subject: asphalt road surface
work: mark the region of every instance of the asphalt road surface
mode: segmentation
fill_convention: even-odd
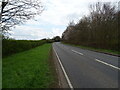
[[[120,68],[118,66],[118,57],[116,56],[109,55],[92,51],[79,48],[80,47],[75,47],[68,45],[62,44],[58,42],[54,43],[53,42],[53,47],[57,54],[63,66],[68,77],[73,88],[118,88],[119,84],[118,86],[119,77],[118,79],[118,73],[120,70]]]

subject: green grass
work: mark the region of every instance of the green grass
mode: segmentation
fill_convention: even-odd
[[[0,89],[2,89],[2,60],[0,55]]]
[[[43,45],[38,47],[30,50],[15,54],[3,59],[3,69],[2,73],[3,73],[2,77],[3,81],[3,88],[49,88],[52,83],[54,83],[54,77],[51,70],[49,63],[49,55],[50,55],[49,53],[51,48],[51,44],[45,44]]]
[[[61,42],[64,44],[70,45],[82,48],[82,49],[86,49],[96,51],[106,53],[115,55],[119,55],[120,53],[119,51],[116,51],[105,49],[96,48],[90,47],[79,45],[72,44]]]

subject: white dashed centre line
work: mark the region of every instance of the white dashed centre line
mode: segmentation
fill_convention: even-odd
[[[96,59],[94,60],[96,61],[106,65],[116,69],[120,70],[120,68],[113,65],[100,60]],[[81,55],[85,55],[84,54],[74,50],[71,50],[74,52]]]
[[[97,59],[95,59],[96,61],[106,65],[116,69],[120,70],[120,68],[110,64]]]
[[[74,52],[78,54],[83,55],[83,53],[78,52],[74,50],[71,50]]]

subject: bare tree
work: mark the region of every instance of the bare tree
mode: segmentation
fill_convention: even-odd
[[[31,19],[32,18],[36,15],[41,14],[42,10],[43,12],[43,7],[40,0],[6,0],[8,1],[3,0],[1,6],[1,11],[0,15],[2,26],[2,31],[3,33],[9,30],[9,28],[22,23],[26,21],[27,20]]]
[[[90,15],[82,17],[79,21],[78,23],[73,26],[71,22],[70,23],[62,35],[62,39],[63,41],[68,43],[80,45],[93,47],[96,48],[100,48],[107,49],[116,50],[116,51],[120,49],[119,46],[120,46],[118,42],[120,41],[120,39],[118,37],[120,36],[118,28],[120,15],[120,11],[118,10],[117,6],[109,2],[105,3],[98,2],[98,3],[91,5],[90,6]]]

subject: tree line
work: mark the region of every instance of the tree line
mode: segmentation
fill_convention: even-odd
[[[3,58],[7,56],[9,56],[13,54],[25,51],[39,46],[47,43],[51,43],[60,41],[60,37],[58,36],[53,37],[52,39],[48,39],[44,38],[46,39],[36,40],[17,40],[10,38],[3,38],[2,43],[2,56]]]
[[[86,46],[90,46],[90,47],[106,49],[116,50],[120,50],[119,38],[120,34],[119,32],[119,28],[120,22],[119,24],[120,18],[120,11],[119,11],[117,6],[109,2],[105,3],[97,2],[96,4],[92,5],[91,4],[89,8],[90,10],[90,14],[87,16],[82,17],[77,24],[73,24],[75,23],[73,21],[69,23],[69,24],[65,31],[63,32],[62,37],[63,42],[74,44]]]

